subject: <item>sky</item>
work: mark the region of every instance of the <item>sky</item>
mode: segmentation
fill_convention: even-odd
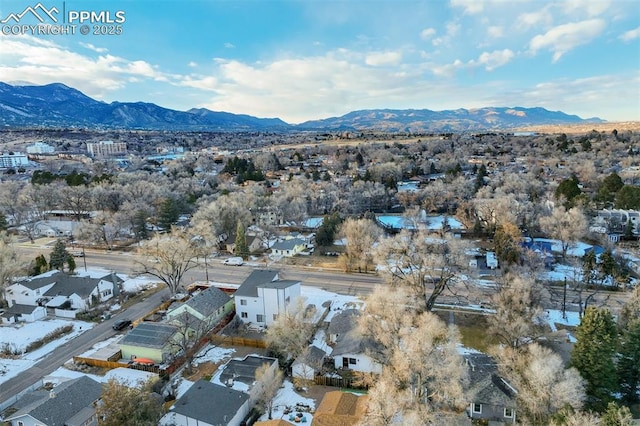
[[[613,121],[640,120],[640,5],[637,0],[424,0],[308,0],[286,1],[258,0],[108,0],[42,0],[38,9],[38,0],[0,0],[0,61],[0,81],[12,84],[45,84],[59,81],[103,102],[152,102],[171,109],[203,108],[264,117],[278,117],[289,123],[338,116],[360,109],[446,109],[513,106],[536,107]],[[27,26],[40,23],[27,7],[34,8],[50,31],[74,25],[73,34],[40,34]],[[81,34],[81,25],[88,25],[89,34]],[[85,20],[80,23],[80,12],[87,12]],[[56,21],[44,14],[45,9]]]

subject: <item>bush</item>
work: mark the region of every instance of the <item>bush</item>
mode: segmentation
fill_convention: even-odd
[[[58,328],[49,333],[42,338],[30,343],[25,349],[25,353],[33,351],[56,339],[73,331],[74,326],[70,324],[65,326]]]

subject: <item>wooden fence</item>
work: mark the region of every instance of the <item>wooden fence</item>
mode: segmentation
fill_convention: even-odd
[[[211,342],[217,345],[223,344],[239,346],[243,346],[259,348],[266,349],[266,342],[263,340],[238,337],[227,336],[213,335],[211,338]]]
[[[335,377],[330,377],[319,375],[315,375],[314,380],[315,384],[318,385],[336,387],[344,388],[361,389],[365,389],[367,388],[360,385],[355,384],[354,380],[349,378]]]

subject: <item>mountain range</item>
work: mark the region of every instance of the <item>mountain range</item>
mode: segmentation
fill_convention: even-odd
[[[138,102],[117,102],[107,103],[93,99],[79,91],[60,83],[39,86],[31,85],[12,85],[0,82],[0,125],[7,127],[44,127],[57,128],[66,127],[201,131],[241,131],[352,130],[356,131],[373,130],[395,132],[445,132],[513,129],[518,127],[538,125],[588,123],[599,123],[605,121],[598,118],[585,119],[559,111],[550,111],[543,108],[505,107],[493,107],[436,111],[425,109],[413,109],[399,110],[383,109],[354,111],[342,116],[310,121],[295,125],[289,124],[278,118],[260,118],[247,115],[213,111],[202,108],[194,108],[187,111],[180,111],[164,108],[152,103]]]

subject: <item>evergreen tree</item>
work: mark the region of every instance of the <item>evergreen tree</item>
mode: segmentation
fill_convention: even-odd
[[[4,231],[7,230],[8,226],[8,224],[5,216],[1,211],[0,213],[0,231]]]
[[[565,208],[569,209],[569,208],[573,207],[573,203],[574,199],[582,193],[582,192],[578,185],[580,183],[575,175],[570,178],[562,181],[560,183],[556,189],[555,194],[556,199],[560,199],[562,196],[566,200],[565,204]]]
[[[607,202],[613,202],[616,194],[624,185],[623,181],[617,173],[614,172],[609,175],[605,177],[598,189],[597,196],[597,200]]]
[[[614,359],[617,348],[617,329],[612,315],[608,310],[588,307],[576,332],[577,343],[575,344],[571,354],[571,366],[577,369],[586,382],[587,403],[586,407],[602,413],[606,408],[608,403],[613,400],[613,393],[617,391],[617,377]]]
[[[619,356],[617,367],[619,381],[620,391],[623,401],[630,404],[638,402],[638,392],[640,389],[640,320],[636,319],[629,323],[623,332],[621,340]]]
[[[235,241],[234,254],[243,258],[243,259],[247,259],[249,255],[249,249],[248,245],[245,231],[244,227],[240,221],[238,220],[236,230],[236,237]]]
[[[316,243],[320,246],[327,247],[332,245],[335,239],[335,234],[341,222],[341,218],[337,212],[330,215],[325,215],[322,224],[318,228],[316,232]]]
[[[50,254],[49,265],[51,269],[57,269],[64,272],[65,267],[66,263],[69,267],[69,271],[72,272],[75,268],[75,262],[69,252],[66,250],[64,242],[60,239],[58,239],[55,244]]]
[[[149,238],[149,231],[146,226],[146,223],[148,215],[146,211],[141,209],[136,211],[132,219],[132,229],[135,236],[138,241],[145,240]]]
[[[604,426],[631,426],[635,424],[631,413],[628,407],[624,406],[619,406],[614,402],[610,402],[607,407],[606,410],[601,417],[599,425]]]
[[[159,209],[158,214],[158,225],[163,229],[169,231],[174,224],[178,221],[180,214],[177,201],[172,198],[166,198],[162,203]]]
[[[616,193],[615,202],[615,207],[621,209],[640,209],[640,186],[629,185],[625,185]]]
[[[41,254],[35,258],[32,264],[32,268],[30,274],[32,276],[41,274],[49,270],[49,266],[47,261],[43,254]]]

